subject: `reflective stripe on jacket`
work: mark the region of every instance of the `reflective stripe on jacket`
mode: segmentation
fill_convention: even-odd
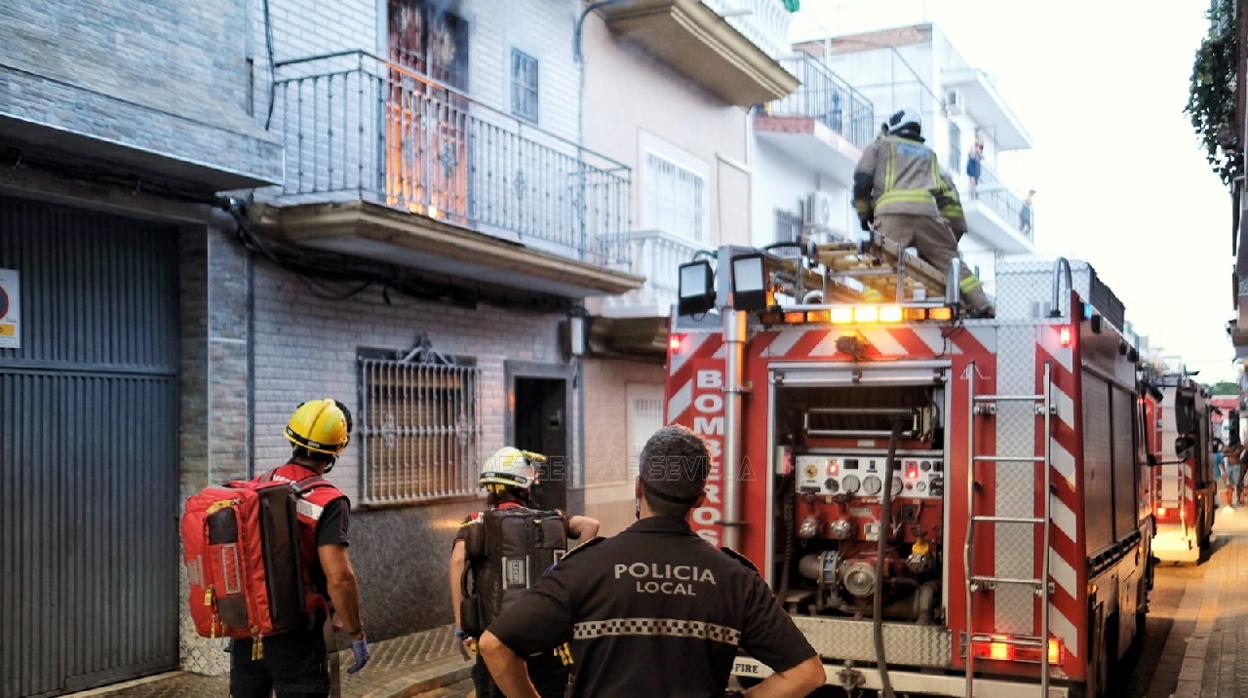
[[[935,153],[919,141],[897,136],[886,136],[875,141],[865,149],[855,172],[855,205],[861,217],[883,214],[899,214],[920,215],[946,218],[956,232],[965,232],[965,223],[956,187],[942,171]]]

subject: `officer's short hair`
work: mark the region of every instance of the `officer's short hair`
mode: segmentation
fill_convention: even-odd
[[[661,428],[648,439],[641,452],[639,473],[647,503],[656,514],[668,516],[684,516],[703,492],[710,467],[709,453],[704,441],[685,426],[670,425]]]

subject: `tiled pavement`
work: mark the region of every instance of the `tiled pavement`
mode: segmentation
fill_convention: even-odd
[[[472,665],[461,657],[449,625],[428,631],[372,643],[372,660],[364,670],[353,676],[346,675],[345,669],[353,660],[350,650],[339,652],[340,665],[343,669],[341,683],[343,697],[392,698],[415,696],[422,698],[462,698],[470,693],[471,682],[467,680]],[[228,681],[226,677],[212,677],[186,673],[173,673],[150,679],[120,684],[75,695],[79,698],[106,696],[113,698],[194,698],[223,697],[228,695]]]
[[[1175,619],[1175,635],[1181,635],[1179,623],[1193,623],[1179,670],[1175,698],[1228,698],[1248,696],[1248,507],[1227,515],[1220,512],[1215,530],[1217,537],[1211,558],[1199,566],[1200,578],[1190,580]]]

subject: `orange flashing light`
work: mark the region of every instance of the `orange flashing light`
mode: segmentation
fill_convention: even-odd
[[[988,659],[998,661],[1010,661],[1038,663],[1045,659],[1051,664],[1061,664],[1062,650],[1060,641],[1053,639],[1048,640],[1047,647],[1042,647],[1035,644],[1021,644],[1007,636],[995,636],[993,640],[973,641],[972,646],[973,655],[977,658]]]
[[[810,323],[825,323],[830,322],[831,315],[830,311],[823,310],[821,311],[808,311],[806,314],[806,320]]]
[[[855,322],[860,323],[874,323],[879,321],[879,308],[875,306],[859,306],[853,309],[853,317]]]
[[[953,319],[953,312],[952,308],[946,307],[937,307],[928,309],[927,314],[928,319],[936,321],[949,321]]]
[[[1061,659],[1061,648],[1060,643],[1056,640],[1050,639],[1048,643],[1048,662],[1051,664],[1059,664]]]
[[[924,308],[903,308],[903,319],[907,321],[921,321],[927,319],[927,310]]]
[[[837,307],[830,310],[830,319],[833,324],[851,324],[854,320],[854,312],[853,308],[847,307]]]
[[[784,322],[787,324],[800,324],[806,321],[806,313],[802,311],[790,311],[784,313]]]
[[[879,321],[883,323],[892,323],[901,322],[904,317],[901,306],[889,305],[879,308]]]
[[[1014,659],[1013,646],[1000,642],[991,642],[989,650],[989,659],[1006,661]]]
[[[1068,347],[1071,345],[1072,337],[1071,327],[1067,326],[1062,326],[1059,330],[1059,342],[1062,347]]]
[[[1163,506],[1157,506],[1156,512],[1158,516],[1165,516],[1167,512],[1167,508]]]
[[[680,336],[673,335],[669,337],[669,350],[672,352],[679,352],[681,347],[682,342]]]

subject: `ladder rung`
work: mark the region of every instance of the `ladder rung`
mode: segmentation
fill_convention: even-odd
[[[1038,456],[1019,457],[996,455],[973,456],[973,460],[977,462],[1016,462],[1040,463],[1044,461],[1044,457]]]
[[[1045,399],[1045,395],[981,395],[973,397],[976,402],[993,402],[1016,401],[1024,401],[1039,402]]]
[[[1045,523],[1046,519],[1042,518],[1020,517],[1004,517],[996,516],[978,515],[971,517],[972,521],[979,522],[1005,523],[1018,524],[1034,524],[1036,525]]]
[[[1043,584],[1040,579],[1030,578],[1011,578],[980,576],[971,576],[971,583],[1007,584],[1020,585],[1039,587]]]

